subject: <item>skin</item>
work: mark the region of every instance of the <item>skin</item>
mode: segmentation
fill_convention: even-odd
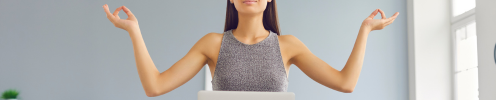
[[[221,44],[223,34],[219,33],[208,33],[195,44],[186,55],[161,74],[154,64],[145,45],[137,20],[133,13],[125,6],[118,7],[113,13],[110,12],[107,3],[103,7],[109,20],[113,23],[115,27],[126,30],[130,35],[132,42],[139,76],[147,96],[152,97],[158,96],[169,92],[179,87],[194,77],[202,68],[207,63],[210,67],[212,75],[214,75],[217,60]],[[382,10],[376,9],[363,22],[361,26],[351,54],[344,68],[340,71],[336,70],[324,61],[315,56],[303,43],[294,36],[290,35],[284,35],[278,36],[279,40],[280,48],[286,72],[288,75],[290,65],[294,64],[313,80],[327,87],[341,92],[348,93],[353,92],[358,80],[363,63],[365,52],[367,38],[370,32],[374,30],[381,30],[393,22],[399,13],[397,11],[392,17],[387,18]],[[230,0],[235,6],[238,11],[239,19],[239,23],[237,29],[232,30],[234,35],[240,42],[247,44],[254,44],[260,42],[268,36],[269,31],[264,29],[262,22],[263,11],[265,10],[267,3],[273,0],[259,0],[255,3],[250,5],[243,3],[244,0]],[[121,9],[127,14],[128,19],[120,19],[118,14]],[[381,13],[382,19],[372,19],[379,13]]]

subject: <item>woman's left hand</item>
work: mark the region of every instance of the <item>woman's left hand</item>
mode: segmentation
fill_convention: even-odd
[[[396,12],[392,17],[388,18],[386,18],[385,13],[380,9],[376,9],[373,13],[362,22],[362,26],[361,27],[370,31],[376,30],[380,30],[383,29],[394,21],[399,14],[399,12]],[[379,12],[381,13],[382,19],[373,19]]]

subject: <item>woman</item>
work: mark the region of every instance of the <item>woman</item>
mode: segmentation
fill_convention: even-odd
[[[124,6],[118,7],[113,14],[109,12],[108,4],[103,6],[109,20],[117,27],[128,31],[133,44],[135,57],[138,71],[142,84],[147,96],[152,97],[161,95],[169,92],[180,86],[188,81],[196,75],[202,68],[207,63],[210,67],[213,79],[212,84],[214,90],[221,91],[261,91],[286,92],[288,83],[287,78],[290,65],[294,64],[312,79],[321,84],[332,89],[342,92],[349,93],[353,91],[358,80],[363,63],[364,56],[367,38],[370,32],[374,30],[380,30],[393,22],[399,13],[395,13],[392,17],[386,18],[382,10],[377,9],[368,17],[363,21],[355,44],[351,54],[344,68],[340,71],[335,69],[311,53],[309,49],[299,40],[295,37],[291,35],[280,35],[278,25],[276,6],[275,0],[227,0],[226,23],[224,33],[208,33],[197,42],[185,56],[165,71],[161,73],[158,71],[149,55],[141,34],[137,19],[129,9]],[[121,9],[128,15],[128,19],[120,19],[118,14]],[[373,19],[380,11],[383,19]]]

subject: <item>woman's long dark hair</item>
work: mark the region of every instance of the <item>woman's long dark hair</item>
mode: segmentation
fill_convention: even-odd
[[[267,3],[267,6],[263,13],[263,25],[266,30],[270,30],[278,35],[280,35],[279,25],[278,21],[276,5],[276,0],[272,0],[272,1]],[[238,12],[235,7],[233,3],[230,3],[230,0],[227,0],[226,18],[224,31],[227,31],[232,29],[236,29],[239,21],[238,16]]]

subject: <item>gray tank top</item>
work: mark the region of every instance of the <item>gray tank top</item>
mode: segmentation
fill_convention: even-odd
[[[214,76],[212,80],[212,86],[214,91],[255,91],[278,92],[286,92],[288,85],[288,81],[281,54],[279,46],[278,38],[277,34],[270,31],[269,36],[260,42],[251,45],[245,44],[237,40],[232,34],[232,30],[229,30],[224,33],[219,54],[217,64],[214,72]]]

